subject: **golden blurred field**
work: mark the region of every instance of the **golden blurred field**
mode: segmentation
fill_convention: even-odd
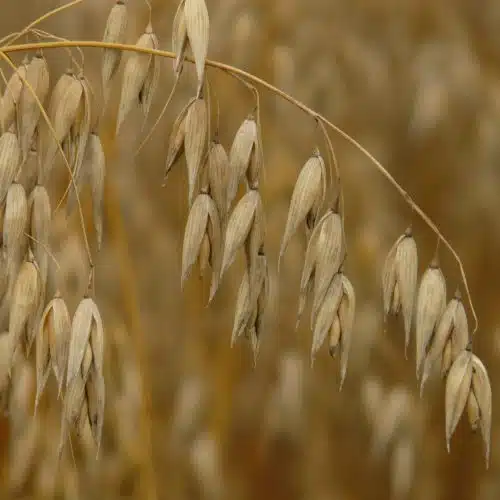
[[[315,146],[325,146],[312,118],[266,92],[261,92],[263,139],[266,170],[263,187],[267,219],[267,248],[272,264],[275,317],[263,340],[255,369],[248,343],[229,348],[235,302],[243,259],[229,270],[211,307],[205,307],[209,286],[194,273],[183,291],[179,290],[183,231],[187,216],[186,180],[184,159],[175,167],[165,188],[161,188],[168,136],[175,116],[195,91],[192,67],[187,67],[169,113],[135,162],[134,152],[142,137],[140,113],[130,118],[116,141],[112,138],[120,84],[117,78],[110,109],[99,123],[108,154],[104,248],[96,258],[96,295],[106,327],[106,419],[99,461],[86,443],[73,439],[74,458],[68,448],[58,468],[60,408],[56,393],[46,398],[35,417],[3,416],[0,439],[1,469],[0,498],[49,499],[134,498],[185,499],[277,500],[494,499],[500,498],[500,419],[496,406],[500,376],[500,280],[500,3],[490,0],[350,0],[207,0],[211,21],[210,58],[238,66],[273,83],[332,120],[380,160],[439,227],[461,256],[480,322],[473,350],[488,367],[493,391],[492,455],[490,469],[485,471],[480,434],[472,434],[464,417],[453,438],[450,455],[445,450],[444,386],[435,376],[421,399],[415,374],[414,340],[405,360],[402,322],[391,319],[384,327],[381,290],[381,267],[392,244],[411,222],[419,248],[420,272],[429,265],[437,240],[369,162],[338,136],[332,136],[343,180],[348,257],[345,268],[357,292],[357,314],[347,379],[340,393],[338,359],[331,359],[325,349],[311,370],[309,360],[311,337],[306,320],[295,333],[295,315],[305,244],[303,235],[293,238],[277,275],[277,258],[291,194],[298,172]],[[87,272],[77,217],[66,222],[61,211],[54,219],[52,248],[63,269],[62,286],[72,312],[86,288]],[[249,92],[233,79],[212,69],[208,72],[213,102],[220,107],[220,139],[228,151],[237,128],[254,106]],[[111,0],[88,0],[46,22],[42,28],[64,38],[101,40]],[[0,36],[22,29],[27,23],[61,3],[54,0],[3,1],[0,19]],[[163,49],[171,50],[171,25],[178,1],[153,0],[153,24]],[[147,125],[151,127],[173,85],[172,60],[163,60],[160,84]],[[129,42],[134,43],[148,21],[145,2],[130,0]],[[100,110],[100,51],[85,48],[85,72],[96,88],[96,111]],[[440,254],[450,297],[461,283],[457,265],[443,247]],[[70,61],[65,51],[48,51],[52,84]],[[32,396],[33,373],[28,366],[17,403]],[[142,428],[151,424],[151,454]],[[144,414],[142,403],[150,398],[150,414]],[[384,417],[391,407],[393,424]],[[54,185],[53,200],[62,191]]]

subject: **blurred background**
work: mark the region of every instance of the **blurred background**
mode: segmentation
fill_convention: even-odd
[[[161,188],[167,144],[172,122],[196,89],[193,68],[187,67],[169,111],[147,145],[134,162],[134,151],[142,137],[140,112],[132,113],[116,141],[113,137],[121,74],[114,82],[114,98],[99,124],[108,159],[104,247],[96,259],[96,296],[106,327],[106,418],[99,460],[86,439],[74,437],[59,465],[57,458],[61,407],[54,392],[33,418],[34,364],[25,363],[0,423],[1,498],[117,499],[122,498],[272,500],[383,499],[496,499],[500,497],[500,420],[495,403],[499,395],[500,317],[500,216],[500,3],[494,0],[349,0],[210,0],[210,56],[261,76],[331,119],[378,158],[441,228],[463,260],[480,323],[473,350],[487,366],[494,391],[491,469],[485,470],[481,436],[471,432],[466,418],[459,424],[448,455],[445,448],[443,383],[435,377],[420,399],[415,375],[414,337],[406,360],[402,322],[396,318],[383,325],[380,271],[389,248],[411,222],[419,249],[419,269],[422,273],[434,253],[436,239],[364,156],[340,138],[332,136],[340,167],[345,198],[348,257],[345,269],[357,292],[356,322],[346,383],[339,393],[339,365],[324,349],[311,370],[309,360],[311,334],[305,321],[296,333],[294,326],[306,238],[299,233],[289,246],[278,278],[276,264],[291,194],[298,172],[316,145],[328,154],[312,119],[290,105],[262,91],[262,128],[266,173],[262,188],[267,218],[267,246],[273,281],[273,319],[264,337],[255,369],[249,344],[230,345],[235,300],[242,273],[242,258],[229,270],[213,304],[207,309],[208,285],[194,273],[181,294],[180,271],[183,232],[187,216],[186,176],[183,159],[174,169],[166,188]],[[64,218],[62,211],[54,216],[52,248],[63,269],[61,287],[72,312],[85,290],[88,277],[78,221]],[[254,105],[251,94],[233,79],[209,69],[213,107],[220,106],[220,140],[228,151],[235,133]],[[64,38],[101,40],[112,0],[85,0],[82,4],[47,21],[41,27]],[[0,33],[6,36],[60,3],[55,0],[3,1]],[[178,1],[152,0],[154,29],[163,49],[171,50],[171,26]],[[160,83],[147,127],[151,127],[173,85],[172,60],[163,60]],[[96,111],[102,111],[99,51],[85,49],[85,71],[96,91]],[[129,42],[135,43],[147,23],[148,11],[145,2],[130,0]],[[450,297],[461,284],[456,263],[442,247],[440,255]],[[70,62],[66,51],[47,51],[52,85]],[[54,205],[62,185],[52,187]]]

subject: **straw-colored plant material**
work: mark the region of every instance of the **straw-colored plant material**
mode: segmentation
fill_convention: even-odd
[[[217,141],[213,141],[209,146],[208,157],[205,167],[207,171],[208,183],[210,191],[217,206],[222,224],[224,225],[227,217],[228,182],[230,173],[230,166],[228,156],[224,148],[221,143]]]
[[[23,81],[26,77],[27,71],[28,59],[26,58],[18,68],[12,74],[8,81],[4,92],[0,100],[0,123],[3,132],[7,131],[11,125],[16,119],[23,85]]]
[[[24,188],[27,196],[29,196],[37,183],[38,178],[39,164],[39,156],[38,151],[34,143],[28,154],[26,159],[21,166],[18,174],[16,179]]]
[[[198,80],[198,86],[200,89],[203,82],[205,69],[205,64],[208,51],[209,39],[209,17],[207,8],[204,0],[185,0],[184,5],[184,16],[187,34],[195,63]]]
[[[153,55],[134,52],[129,55],[124,70],[122,88],[116,127],[117,135],[126,118],[135,105],[140,104],[144,117],[147,117],[152,100],[158,81],[159,71],[158,62]],[[145,30],[136,43],[137,47],[152,49],[158,49],[158,41],[150,23]]]
[[[49,69],[46,61],[41,53],[37,53],[27,65],[26,74],[26,80],[27,84],[23,86],[21,93],[19,105],[19,120],[20,124],[19,137],[20,145],[22,153],[22,159],[26,158],[31,147],[33,139],[41,114],[40,108],[36,98],[43,104],[48,94],[49,88]]]
[[[398,238],[389,252],[384,265],[382,278],[383,288],[384,310],[385,318],[389,314],[397,315],[402,310],[404,320],[405,338],[405,355],[407,355],[408,344],[409,345],[413,314],[417,289],[418,255],[416,243],[413,237],[411,228],[408,228],[403,235]]]
[[[126,4],[124,0],[117,0],[115,4],[111,9],[107,19],[105,30],[103,37],[103,42],[112,43],[124,43],[127,31],[128,17],[128,12]],[[102,87],[105,105],[108,102],[111,88],[111,81],[118,69],[122,56],[122,51],[113,49],[103,49],[102,58]]]
[[[186,49],[188,45],[188,40],[186,22],[184,8],[185,0],[181,0],[176,11],[173,21],[172,36],[172,51],[177,55],[173,61],[174,72],[178,77],[182,71],[184,62]]]
[[[423,276],[419,287],[416,308],[416,367],[417,379],[420,379],[421,373],[430,342],[437,328],[446,307],[446,283],[442,272],[438,265],[436,260],[433,260]]]
[[[453,362],[456,358],[467,346],[469,339],[469,333],[467,316],[458,290],[456,295],[448,304],[444,312],[437,328],[431,340],[430,347],[425,359],[422,375],[421,384],[421,392],[430,374],[433,366],[441,357],[442,361],[442,375],[446,376]]]
[[[25,191],[21,184],[14,182],[10,187],[7,194],[3,227],[3,243],[6,249],[9,268],[13,265],[17,268],[17,262],[23,260],[26,254],[28,242],[26,232],[28,229],[28,203]]]
[[[311,229],[314,226],[325,197],[326,185],[326,170],[324,162],[318,151],[315,151],[303,167],[296,182],[293,192],[284,233],[282,240],[279,256],[279,265],[287,247],[291,239],[301,224],[305,221]]]
[[[21,151],[19,142],[16,134],[11,131],[7,131],[0,136],[0,205],[4,202],[11,184],[14,180],[17,174],[21,161]]]

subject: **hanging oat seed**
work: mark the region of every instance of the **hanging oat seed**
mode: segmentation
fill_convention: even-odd
[[[458,354],[466,348],[469,340],[469,334],[467,316],[461,298],[460,293],[457,291],[454,298],[449,302],[441,318],[434,335],[431,340],[430,346],[424,362],[421,384],[421,392],[425,383],[431,372],[434,363],[442,356],[442,370],[446,375],[454,360]]]
[[[472,381],[472,373],[473,369],[472,354],[469,350],[464,350],[458,356],[452,365],[446,381],[445,403],[446,423],[446,442],[448,453],[450,450],[450,441],[466,405]]]
[[[9,262],[9,268],[13,263],[17,268],[17,262],[21,262],[24,258],[26,254],[28,243],[26,233],[28,226],[28,204],[25,191],[21,184],[14,182],[10,187],[7,194],[3,228],[3,243],[7,252],[7,258]]]
[[[205,69],[205,63],[208,51],[209,37],[209,17],[207,8],[204,0],[185,0],[184,9],[184,15],[187,34],[195,62],[198,81],[198,86],[201,88],[203,81]]]
[[[173,62],[174,69],[177,79],[182,71],[188,40],[184,8],[185,0],[181,0],[179,4],[173,20],[172,37],[172,51],[177,55]]]
[[[12,74],[7,84],[3,95],[0,100],[0,123],[3,132],[7,131],[16,118],[22,90],[23,86],[23,79],[26,78],[28,59],[26,58],[18,68]]]
[[[122,89],[117,119],[116,132],[118,135],[119,130],[125,119],[136,103],[141,104],[144,113],[149,111],[149,107],[154,90],[152,73],[157,71],[153,56],[146,54],[133,52],[129,57],[125,65],[123,79]],[[157,36],[153,33],[151,25],[147,25],[145,32],[140,37],[136,43],[137,47],[149,49],[156,49],[158,46]]]
[[[184,127],[185,132],[184,141],[184,145],[189,187],[188,191],[189,199],[189,204],[191,204],[202,162],[203,155],[207,138],[208,126],[208,115],[207,106],[205,100],[200,97],[195,100],[189,107],[187,111]]]
[[[16,179],[24,188],[27,196],[30,195],[37,182],[38,176],[38,167],[39,157],[36,145],[32,145],[30,150],[26,159],[21,166],[18,174]]]
[[[14,180],[18,172],[21,161],[21,152],[19,142],[16,135],[13,132],[9,131],[4,133],[0,136],[0,206],[5,200],[9,187]]]
[[[206,166],[210,191],[217,206],[222,224],[225,224],[227,213],[227,208],[229,172],[229,160],[226,151],[222,145],[216,140],[211,143],[209,148],[208,161]]]
[[[238,188],[241,178],[245,176],[253,157],[257,154],[258,133],[257,124],[253,116],[249,116],[242,124],[238,130],[233,141],[229,155],[230,172],[228,180],[228,188],[227,209],[228,211],[237,194]]]
[[[286,226],[281,245],[278,264],[279,269],[280,262],[291,239],[301,223],[308,219],[312,220],[313,226],[325,197],[326,185],[326,170],[324,162],[318,151],[315,151],[303,167],[296,182],[292,196]]]
[[[102,374],[96,371],[91,370],[86,383],[85,389],[88,417],[93,438],[97,448],[97,455],[99,452],[102,435],[102,431],[104,419],[105,397],[105,387],[104,378]]]
[[[434,258],[429,267],[425,272],[422,278],[419,289],[416,306],[416,368],[417,378],[420,379],[421,372],[431,339],[438,326],[446,306],[446,283],[442,272],[436,260]]]
[[[126,37],[128,18],[128,14],[127,7],[124,0],[117,0],[115,4],[110,11],[107,21],[103,38],[103,42],[110,43],[124,43]],[[105,106],[108,101],[110,92],[110,83],[118,68],[122,57],[122,51],[113,49],[103,49],[102,70],[102,84]]]
[[[490,381],[487,371],[484,365],[476,355],[472,354],[472,382],[470,394],[474,394],[479,410],[480,419],[479,426],[483,440],[486,468],[488,468],[490,459],[491,435],[492,403],[492,393]]]
[[[19,109],[20,130],[19,131],[21,151],[23,160],[26,158],[31,146],[34,134],[40,118],[41,112],[39,105],[36,98],[43,104],[47,96],[49,89],[49,71],[47,63],[41,53],[37,53],[27,65],[26,74],[26,81],[28,85],[23,85],[20,98]]]

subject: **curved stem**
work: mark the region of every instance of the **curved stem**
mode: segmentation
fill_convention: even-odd
[[[320,121],[347,141],[371,161],[375,167],[397,191],[405,201],[421,218],[426,224],[441,240],[453,257],[458,265],[472,314],[475,322],[475,326],[472,335],[478,330],[478,320],[472,300],[464,268],[461,259],[453,247],[430,218],[388,171],[373,155],[346,132],[323,116],[292,96],[259,77],[238,68],[217,61],[207,60],[206,65],[220,69],[230,74],[237,75],[253,83],[261,86],[278,96],[284,99],[303,111],[310,116]],[[22,44],[1,48],[0,53],[5,57],[5,53],[12,52],[20,52],[29,50],[71,47],[84,47],[118,49],[118,50],[131,51],[175,59],[177,55],[172,52],[132,45],[94,41],[72,41],[70,42],[51,42]],[[193,62],[192,58],[186,58],[187,62]]]

